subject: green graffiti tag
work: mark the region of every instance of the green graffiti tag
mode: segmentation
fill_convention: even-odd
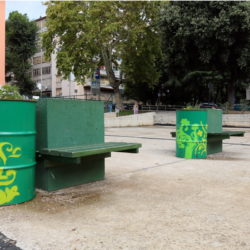
[[[2,162],[4,166],[1,167],[0,168],[0,205],[6,204],[7,203],[13,200],[16,196],[21,195],[18,191],[18,186],[15,185],[11,187],[6,187],[10,185],[15,181],[16,177],[16,171],[14,170],[5,170],[5,168],[3,167],[7,164],[7,160],[10,158],[17,158],[21,156],[21,148],[19,147],[13,147],[12,143],[7,142],[3,142],[1,143],[0,144],[0,163],[2,160]],[[4,187],[6,188],[2,189],[3,185]]]
[[[182,119],[179,126],[178,127],[176,133],[176,139],[178,148],[184,150],[184,158],[205,158],[207,153],[207,125],[204,125],[200,120],[200,124],[191,124],[189,120],[187,119]]]

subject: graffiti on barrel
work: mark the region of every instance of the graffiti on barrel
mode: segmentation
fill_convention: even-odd
[[[21,148],[19,147],[14,147],[11,143],[7,142],[1,142],[0,144],[0,205],[6,204],[13,200],[16,196],[21,195],[18,191],[18,186],[16,185],[12,185],[14,182],[16,178],[16,171],[14,170],[5,169],[5,167],[9,158],[17,158],[21,157]],[[3,165],[2,167],[1,165],[2,163]]]
[[[178,146],[179,150],[184,150],[184,158],[205,158],[207,154],[207,128],[208,126],[203,124],[201,120],[199,124],[192,123],[187,119],[181,119],[180,125],[177,129],[176,134],[177,148]]]

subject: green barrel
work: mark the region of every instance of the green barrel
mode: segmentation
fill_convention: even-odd
[[[0,206],[21,203],[32,199],[35,195],[35,159],[35,109],[36,103],[32,101],[0,100],[0,176]]]
[[[197,158],[207,158],[207,130],[208,126],[207,117],[207,110],[177,110],[176,113],[176,156],[178,157],[190,159]]]

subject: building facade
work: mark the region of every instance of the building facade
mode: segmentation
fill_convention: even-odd
[[[36,44],[37,44],[37,51],[35,55],[31,58],[32,70],[31,75],[32,73],[32,80],[36,83],[37,87],[37,91],[36,91],[39,95],[46,96],[53,96],[51,97],[60,96],[69,96],[77,94],[82,96],[83,92],[83,87],[78,85],[75,81],[71,80],[64,80],[57,74],[56,61],[56,56],[52,54],[50,62],[45,59],[45,52],[42,47],[41,38],[41,34],[46,31],[46,17],[41,17],[35,21],[38,27],[38,32]]]

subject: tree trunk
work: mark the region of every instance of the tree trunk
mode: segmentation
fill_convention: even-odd
[[[114,91],[114,95],[115,99],[116,107],[120,109],[120,110],[123,109],[122,104],[121,95],[119,89],[119,85],[121,84],[121,80],[116,79],[112,66],[112,57],[111,53],[112,53],[111,49],[103,48],[102,50],[102,54],[104,63],[106,70],[106,71],[110,84],[112,87]]]
[[[228,89],[228,101],[231,108],[232,108],[235,103],[235,81],[233,80],[229,82]]]
[[[114,97],[116,105],[119,109],[120,110],[124,109],[123,108],[121,95],[119,89],[119,85],[117,89],[115,87],[114,90]]]

